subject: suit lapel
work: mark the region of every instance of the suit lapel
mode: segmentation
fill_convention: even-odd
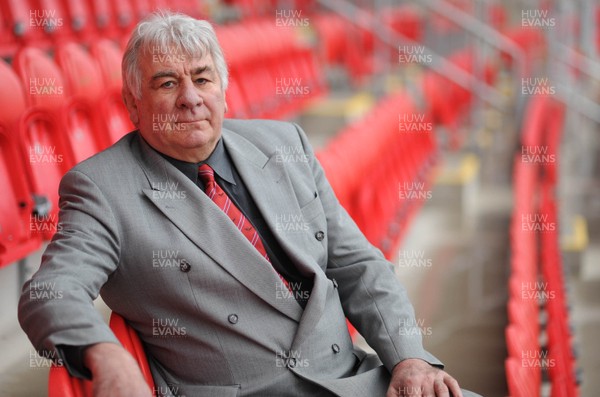
[[[225,130],[223,136],[225,145],[236,168],[263,217],[275,237],[300,271],[306,275],[314,274],[319,267],[303,249],[292,242],[300,236],[296,231],[284,230],[277,227],[277,216],[287,215],[295,219],[301,219],[302,214],[296,199],[296,195],[288,174],[285,167],[278,163],[274,154],[268,157],[249,141],[237,134]]]
[[[224,129],[223,137],[225,145],[233,162],[245,185],[270,229],[280,244],[300,271],[307,277],[312,277],[314,283],[310,298],[304,311],[296,337],[293,345],[300,345],[322,316],[326,300],[328,280],[321,269],[308,254],[297,245],[292,243],[298,237],[298,233],[286,231],[277,228],[276,216],[284,214],[299,217],[301,213],[292,184],[284,166],[276,162],[276,155],[267,156],[249,141],[237,134]]]
[[[142,190],[151,202],[197,246],[234,277],[266,302],[294,320],[299,321],[303,310],[293,299],[277,299],[276,292],[278,284],[284,285],[270,265],[248,241],[216,204],[211,201],[193,182],[156,152],[139,136],[132,151],[137,152],[150,186]],[[247,260],[250,256],[254,260]]]

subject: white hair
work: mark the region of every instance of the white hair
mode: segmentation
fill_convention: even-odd
[[[136,99],[141,99],[141,81],[140,56],[156,48],[166,50],[174,47],[177,52],[193,57],[201,58],[208,52],[212,57],[220,82],[223,92],[228,88],[228,72],[226,62],[212,25],[206,20],[198,20],[183,14],[164,11],[157,11],[137,24],[127,44],[122,61],[123,89],[128,89]]]

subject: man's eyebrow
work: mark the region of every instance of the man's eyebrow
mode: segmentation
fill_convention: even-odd
[[[176,71],[168,70],[164,70],[166,71],[160,71],[151,76],[151,80],[156,80],[165,77],[178,77],[178,73],[174,72]]]
[[[206,66],[201,66],[194,69],[192,72],[193,75],[201,74],[205,72],[212,73],[213,71],[213,69],[208,65],[204,65]]]
[[[179,75],[178,73],[172,70],[166,70],[164,71],[160,71],[151,76],[151,80],[153,81],[161,78],[168,77],[172,77],[176,78],[180,76]],[[192,70],[192,75],[194,75],[201,74],[205,72],[211,73],[214,71],[213,70],[210,66],[206,65],[205,66],[201,66],[196,68],[197,69]]]

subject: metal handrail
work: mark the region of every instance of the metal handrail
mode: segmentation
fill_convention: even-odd
[[[478,19],[444,0],[419,0],[418,4],[428,7],[432,11],[441,15],[455,23],[474,35],[496,48],[509,54],[516,62],[520,75],[524,75],[525,65],[525,53],[520,47],[507,37]]]
[[[484,101],[499,109],[504,109],[505,100],[503,96],[498,90],[483,83],[471,74],[466,72],[442,56],[421,43],[419,43],[393,30],[376,20],[373,16],[346,0],[319,0],[320,4],[329,9],[343,16],[352,23],[362,28],[369,30],[383,42],[393,47],[397,45],[396,39],[403,44],[420,46],[423,50],[423,54],[431,56],[432,62],[424,65],[442,75],[457,84],[473,92]]]
[[[561,43],[554,43],[558,52],[566,56],[555,57],[557,61],[563,62],[590,76],[600,80],[600,62],[594,60],[576,51],[572,48]]]

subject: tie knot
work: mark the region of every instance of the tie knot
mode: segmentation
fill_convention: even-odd
[[[198,171],[198,175],[205,185],[207,185],[213,182],[214,182],[214,171],[208,164],[204,164],[199,167]]]

